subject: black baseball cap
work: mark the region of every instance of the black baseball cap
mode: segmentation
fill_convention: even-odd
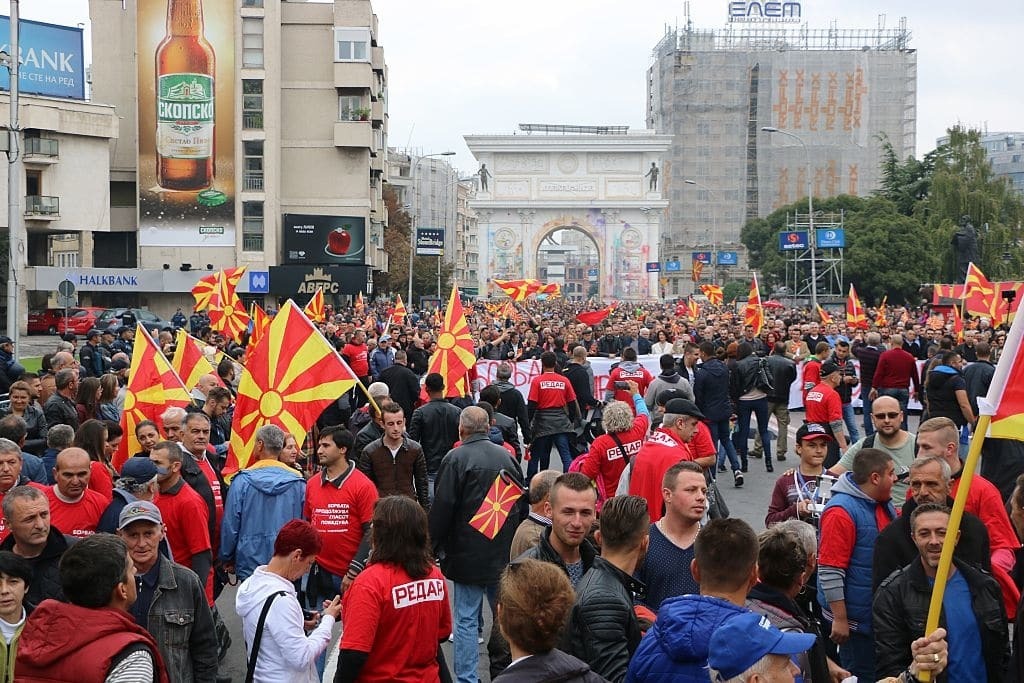
[[[665,413],[667,414],[691,416],[700,419],[705,419],[705,417],[694,402],[684,398],[676,398],[669,400],[665,407]]]
[[[833,361],[829,360],[822,363],[820,373],[820,377],[825,377],[834,373],[841,371],[841,367]]]
[[[812,439],[823,438],[831,441],[832,437],[822,425],[815,423],[805,423],[796,431],[796,439],[799,441],[814,440]]]

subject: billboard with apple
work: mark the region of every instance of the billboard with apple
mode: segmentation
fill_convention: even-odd
[[[365,221],[362,217],[297,214],[283,214],[282,226],[283,236],[282,264],[364,264],[366,259],[365,238]]]

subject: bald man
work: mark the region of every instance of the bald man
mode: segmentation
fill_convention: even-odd
[[[883,395],[875,399],[871,405],[870,418],[876,432],[859,440],[851,445],[837,464],[831,468],[830,472],[837,475],[852,469],[854,457],[864,448],[876,448],[888,453],[893,460],[897,472],[906,472],[915,457],[916,445],[914,435],[900,427],[904,416],[897,398]],[[907,479],[901,479],[894,484],[891,492],[893,504],[897,507],[901,507],[905,501],[908,485]]]
[[[96,532],[99,520],[107,506],[107,500],[103,495],[89,488],[91,462],[88,453],[81,448],[71,447],[58,453],[54,470],[55,484],[45,490],[50,505],[51,523],[62,533],[78,538],[90,535]]]
[[[200,408],[204,404],[211,389],[220,385],[218,377],[215,373],[207,373],[200,377],[195,388],[191,392],[192,397],[200,404]]]

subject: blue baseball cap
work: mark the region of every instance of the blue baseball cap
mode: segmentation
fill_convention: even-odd
[[[718,677],[714,679],[724,681],[740,675],[768,654],[789,656],[803,653],[813,645],[816,639],[815,634],[783,632],[773,626],[765,616],[749,612],[731,617],[719,626],[712,635],[709,647],[708,666],[717,672]]]

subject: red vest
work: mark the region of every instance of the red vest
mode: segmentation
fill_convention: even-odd
[[[126,612],[112,608],[92,609],[45,599],[30,615],[20,637],[15,670],[18,683],[46,683],[74,681],[78,683],[104,683],[115,657],[127,646],[138,643],[146,645],[153,657],[156,673],[155,680],[164,683],[169,682],[156,640]]]

